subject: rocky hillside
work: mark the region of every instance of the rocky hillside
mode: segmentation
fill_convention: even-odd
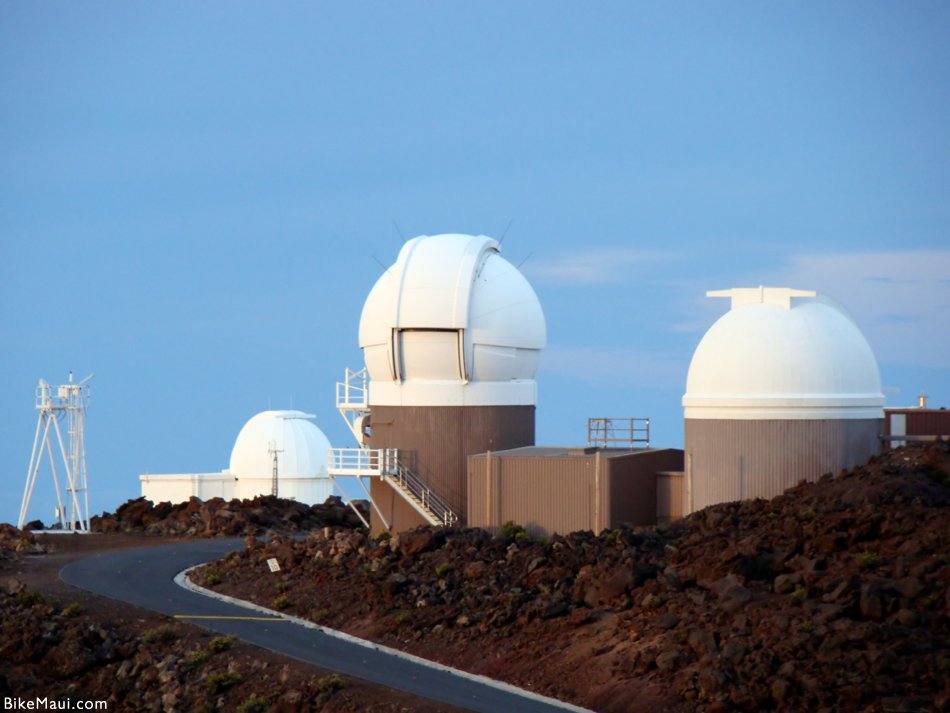
[[[46,548],[38,542],[29,530],[20,530],[13,526],[5,523],[0,523],[0,561],[14,559],[26,554],[42,554],[46,552]]]
[[[603,711],[672,710],[946,710],[950,704],[950,457],[946,443],[892,451],[854,470],[791,489],[778,498],[713,506],[667,528],[579,533],[536,542],[514,525],[498,538],[476,530],[421,529],[389,539],[370,540],[364,532],[329,528],[300,542],[277,539],[264,545],[249,539],[247,550],[196,573],[197,582],[338,628]],[[270,575],[264,561],[272,556],[281,560],[282,572]]]
[[[173,504],[166,502],[155,504],[143,497],[127,501],[114,514],[108,513],[90,518],[90,529],[95,532],[142,532],[156,535],[207,536],[230,536],[252,534],[269,530],[285,533],[308,531],[326,526],[349,528],[364,527],[358,517],[338,497],[329,497],[325,503],[310,506],[296,501],[269,496],[259,496],[251,500],[246,500],[214,498],[204,502],[194,496],[186,503]],[[368,510],[365,501],[359,501],[357,505],[368,518]]]

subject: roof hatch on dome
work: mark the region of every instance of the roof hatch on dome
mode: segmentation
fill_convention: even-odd
[[[710,292],[706,296],[731,298],[731,309],[708,330],[695,351],[689,370],[683,403],[686,418],[711,419],[857,419],[882,418],[883,397],[877,363],[872,350],[856,323],[836,301],[813,292],[786,288],[757,287]]]
[[[379,279],[366,300],[361,317],[359,336],[370,378],[370,403],[400,404],[535,403],[534,379],[541,350],[547,341],[544,316],[536,294],[519,270],[499,255],[499,242],[487,237],[449,234],[417,237],[405,243],[395,263]]]

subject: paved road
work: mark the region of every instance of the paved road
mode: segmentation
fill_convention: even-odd
[[[507,712],[542,713],[579,709],[525,696],[450,672],[436,669],[381,651],[358,645],[288,621],[265,621],[241,619],[196,619],[195,623],[223,634],[232,635],[252,644],[337,672],[469,710],[487,713]],[[173,582],[175,575],[193,565],[217,559],[244,544],[238,539],[184,542],[168,545],[102,553],[72,562],[62,569],[60,577],[69,584],[106,597],[126,602],[168,615],[209,616],[254,616],[247,609],[186,590]]]

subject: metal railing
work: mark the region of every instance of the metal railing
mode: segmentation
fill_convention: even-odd
[[[588,446],[595,446],[607,448],[649,448],[650,442],[650,418],[588,418]]]
[[[332,448],[328,452],[328,469],[331,475],[346,476],[355,476],[380,477],[396,471],[397,449]]]
[[[397,458],[395,464],[396,468],[394,473],[387,474],[384,478],[402,492],[404,496],[409,495],[428,514],[431,524],[450,526],[458,522],[458,517],[451,508],[407,468],[400,463]]]
[[[431,524],[451,526],[459,521],[458,515],[434,492],[420,479],[399,461],[398,449],[331,448],[328,452],[328,469],[330,476],[380,477],[388,483]]]
[[[367,371],[365,367],[357,372],[347,368],[345,372],[345,381],[336,383],[336,401],[338,409],[360,410],[366,408],[368,392],[367,381]]]

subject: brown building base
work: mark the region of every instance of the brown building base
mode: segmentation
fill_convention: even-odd
[[[458,407],[436,406],[389,406],[371,405],[371,435],[368,446],[375,449],[398,448],[401,462],[447,503],[465,525],[467,501],[466,456],[491,450],[500,450],[533,445],[535,437],[535,406],[474,406]],[[382,511],[391,531],[398,532],[426,523],[424,519],[397,493],[387,484],[374,479],[370,490],[375,504]],[[371,530],[376,534],[387,529],[374,508],[371,514]]]
[[[773,498],[803,480],[814,481],[826,473],[833,473],[865,463],[871,455],[879,453],[883,421],[879,419],[825,420],[735,420],[685,419],[686,484],[686,506],[689,513],[717,503],[754,498]]]

